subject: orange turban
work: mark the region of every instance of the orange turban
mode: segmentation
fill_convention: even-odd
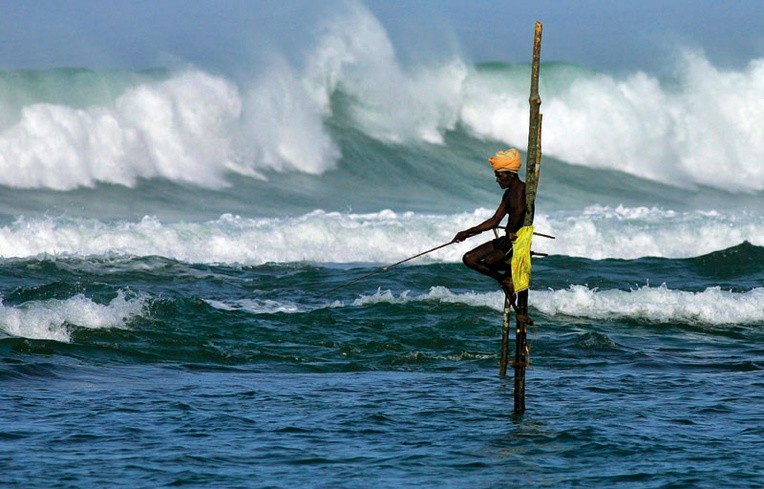
[[[513,148],[497,152],[496,154],[488,159],[492,166],[494,171],[508,171],[517,172],[520,168],[522,163],[519,151],[516,149]]]

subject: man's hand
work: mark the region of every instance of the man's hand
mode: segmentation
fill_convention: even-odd
[[[453,240],[455,242],[461,242],[477,233],[471,230],[465,230],[458,233],[457,233]]]

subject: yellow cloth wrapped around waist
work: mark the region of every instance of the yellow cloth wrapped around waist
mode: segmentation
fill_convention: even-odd
[[[511,271],[515,292],[520,292],[529,288],[531,273],[531,244],[533,233],[533,226],[529,225],[521,228],[517,231],[517,238],[513,243],[513,254],[511,260]]]

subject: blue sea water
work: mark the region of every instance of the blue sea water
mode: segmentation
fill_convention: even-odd
[[[763,100],[764,76],[761,59],[734,73],[716,69],[701,55],[691,52],[678,62],[676,79],[659,79],[642,72],[612,75],[560,62],[542,65],[543,152],[535,227],[556,239],[535,238],[533,248],[550,256],[536,259],[529,298],[531,362],[527,375],[527,413],[513,415],[513,379],[497,375],[503,296],[495,283],[464,268],[460,255],[492,235],[454,244],[393,269],[384,266],[451,240],[455,233],[490,217],[501,195],[485,158],[510,144],[525,149],[529,66],[497,63],[474,66],[462,60],[404,67],[386,42],[364,43],[362,36],[384,41],[384,32],[353,30],[353,22],[329,29],[300,70],[275,64],[253,80],[234,79],[193,67],[127,73],[75,69],[0,72],[0,469],[2,487],[408,487],[427,484],[442,487],[759,487],[764,485],[764,177],[764,109],[737,101]]]

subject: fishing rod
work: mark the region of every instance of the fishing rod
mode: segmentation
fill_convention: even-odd
[[[456,243],[455,239],[448,242],[437,246],[402,260],[383,267],[370,273],[339,285],[331,289],[324,294],[325,295],[351,284],[355,283],[371,276],[381,273],[390,269],[391,268],[407,262],[455,243]]]
[[[369,277],[386,271],[394,267],[435,251],[458,242],[455,240],[451,240],[450,242],[444,243],[422,252],[399,261],[383,267],[374,271],[341,284],[327,291],[321,295],[326,295],[339,289],[360,281]],[[533,232],[534,235],[554,239],[556,238],[553,236],[541,233]],[[547,256],[546,254],[542,253],[531,252],[532,255],[541,256]],[[501,228],[506,229],[506,227],[498,226]]]
[[[536,232],[534,230],[533,235],[547,238],[552,239],[556,239],[555,236],[550,235],[542,233]],[[497,229],[507,229],[507,226],[497,226],[496,230]]]

